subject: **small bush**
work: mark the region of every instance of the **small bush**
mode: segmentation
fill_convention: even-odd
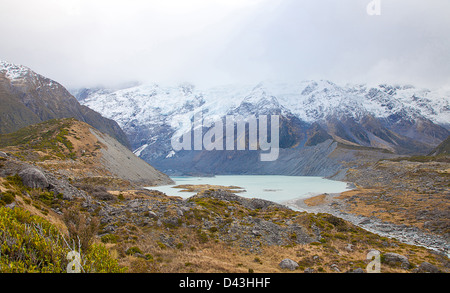
[[[49,205],[51,205],[52,202],[55,198],[55,196],[53,191],[49,192],[50,191],[43,191],[39,196],[39,200],[40,200],[46,204]]]
[[[138,247],[134,246],[132,247],[131,247],[126,250],[126,254],[129,255],[133,255],[137,253],[142,254],[142,252]]]
[[[103,235],[101,238],[101,242],[106,243],[117,243],[117,239],[118,237],[116,235],[112,234],[106,234],[108,235]]]
[[[24,187],[22,179],[18,174],[14,174],[16,175],[7,176],[6,178],[7,182],[19,188]]]
[[[339,232],[347,231],[348,229],[347,223],[342,219],[332,215],[327,215],[325,219],[328,222],[334,226]]]
[[[15,195],[14,193],[10,191],[6,191],[5,193],[0,193],[0,200],[4,202],[6,204],[10,204],[15,201]]]
[[[208,238],[207,234],[203,231],[199,230],[197,233],[200,243],[204,243],[208,242]]]
[[[157,245],[162,249],[166,249],[166,245],[163,243],[159,241],[157,241]]]
[[[69,233],[71,239],[80,245],[82,251],[86,251],[91,245],[95,235],[97,234],[99,227],[99,223],[98,219],[94,217],[92,218],[85,214],[73,208],[64,211],[63,215],[63,219],[68,229]]]
[[[0,272],[7,273],[62,273],[66,272],[69,261],[66,256],[73,248],[69,247],[65,237],[59,232],[57,228],[41,217],[33,215],[29,212],[21,208],[16,208],[12,209],[0,207],[0,243],[3,243],[0,247]],[[110,255],[108,250],[102,245],[94,245],[87,248],[85,252],[81,254],[82,272],[109,272],[114,273],[125,272],[125,268],[121,268],[116,261]]]

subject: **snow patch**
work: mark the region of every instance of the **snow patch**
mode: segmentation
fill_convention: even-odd
[[[13,80],[23,78],[31,71],[29,68],[23,66],[17,65],[4,61],[0,60],[0,72],[5,73],[6,77],[11,80]]]
[[[149,146],[148,144],[144,144],[133,152],[135,155],[139,157],[141,155],[142,151],[143,151]]]
[[[368,114],[378,118],[386,118],[392,115],[403,115],[410,118],[423,117],[441,125],[450,123],[450,89],[431,90],[415,88],[411,86],[381,85],[373,87],[361,84],[341,86],[325,80],[308,80],[294,83],[266,81],[256,85],[227,85],[208,88],[201,88],[186,84],[175,86],[166,86],[155,84],[140,85],[118,90],[104,89],[93,90],[80,102],[108,118],[115,120],[126,132],[139,128],[148,129],[149,133],[160,132],[163,125],[171,130],[161,133],[162,137],[170,135],[180,136],[189,130],[195,113],[202,111],[204,119],[242,113],[251,115],[278,111],[284,114],[289,114],[309,123],[321,121],[330,116],[354,118],[356,121]]]
[[[173,157],[176,153],[174,152],[176,151],[171,150],[173,151],[170,151],[168,155],[167,154],[166,159],[169,158]]]

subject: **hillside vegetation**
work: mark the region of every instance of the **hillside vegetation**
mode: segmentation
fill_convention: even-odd
[[[430,154],[432,156],[449,156],[450,154],[450,135],[449,137],[436,147]]]
[[[284,206],[263,200],[242,198],[219,186],[198,187],[198,195],[186,200],[150,190],[117,176],[98,174],[104,167],[98,158],[102,157],[106,145],[98,141],[100,134],[94,135],[84,124],[72,119],[65,119],[45,122],[15,133],[0,136],[0,220],[2,241],[0,263],[2,272],[66,272],[73,259],[67,256],[70,251],[80,252],[82,272],[262,272],[338,272],[365,271],[368,264],[367,253],[374,249],[381,252],[382,272],[448,271],[448,257],[422,247],[409,245],[365,231],[351,223],[326,213],[314,214],[294,211]],[[283,259],[291,259],[298,265],[290,269],[281,265]],[[112,148],[115,143],[109,143],[107,147]]]
[[[126,187],[136,184],[150,186],[171,183],[170,178],[137,157],[129,150],[113,138],[96,130],[89,125],[72,118],[50,120],[23,128],[13,133],[5,134],[0,134],[0,147],[16,158],[24,162],[31,162],[47,170],[57,174],[68,176],[72,181],[91,182],[96,181],[112,185]]]
[[[73,259],[68,258],[69,252],[74,251],[82,252],[80,262],[82,272],[124,272],[125,268],[119,266],[105,247],[93,242],[96,225],[94,220],[90,219],[88,224],[79,219],[87,219],[80,213],[73,214],[74,210],[65,211],[64,218],[59,217],[52,209],[65,207],[62,194],[55,195],[54,193],[38,188],[29,188],[23,184],[20,176],[16,175],[2,179],[0,198],[0,239],[2,244],[0,250],[0,272],[8,272],[21,273],[25,272],[56,273],[66,272],[70,263]]]

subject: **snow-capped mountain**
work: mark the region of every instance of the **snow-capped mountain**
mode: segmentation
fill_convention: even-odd
[[[0,133],[7,133],[12,132],[29,125],[52,119],[65,118],[74,118],[87,123],[103,132],[108,134],[115,138],[124,145],[129,146],[128,138],[116,122],[101,116],[102,115],[80,104],[62,85],[55,81],[43,76],[24,66],[14,64],[0,60]]]
[[[6,61],[0,60],[0,72],[6,79],[10,81],[12,85],[23,85],[27,84],[29,87],[33,86],[39,89],[47,89],[52,90],[56,89],[62,85],[33,71],[29,68],[25,66],[13,64]]]
[[[262,109],[261,103],[266,102],[265,106],[278,106],[288,110],[294,115],[306,122],[313,122],[324,119],[329,116],[350,116],[357,119],[369,113],[378,118],[385,118],[404,111],[411,117],[420,116],[441,125],[450,125],[450,91],[439,90],[434,92],[426,89],[418,89],[411,86],[398,86],[380,85],[376,87],[368,87],[364,85],[349,85],[342,87],[328,81],[305,81],[295,84],[265,82],[256,86],[246,85],[236,86],[232,85],[205,89],[199,89],[189,84],[177,86],[165,87],[158,85],[142,85],[130,88],[114,91],[102,89],[90,89],[83,99],[79,99],[82,103],[100,111],[108,117],[112,118],[119,122],[123,127],[127,127],[129,121],[135,119],[145,122],[160,115],[147,115],[147,110],[155,111],[164,116],[169,116],[176,112],[180,115],[191,114],[201,106],[208,109],[210,113],[217,115],[224,115],[244,103],[255,105]],[[77,97],[82,96],[82,91],[78,91]],[[182,113],[177,112],[182,109]]]
[[[304,81],[296,83],[272,82],[263,82],[257,85],[231,85],[208,88],[199,88],[189,84],[183,84],[178,86],[140,85],[120,90],[94,89],[79,90],[75,95],[83,104],[118,122],[129,138],[136,154],[166,171],[177,166],[175,162],[178,158],[180,164],[193,164],[193,154],[188,160],[185,152],[173,152],[170,143],[172,136],[179,136],[191,130],[189,124],[195,113],[202,112],[205,119],[219,120],[228,115],[238,115],[243,116],[276,114],[281,116],[280,134],[281,138],[280,144],[283,149],[302,149],[306,147],[312,147],[332,138],[336,142],[347,145],[380,148],[396,153],[425,153],[448,137],[450,122],[450,91],[441,90],[433,91],[406,86],[381,85],[374,87],[363,85],[350,85],[340,86],[329,81]],[[213,160],[214,154],[207,153],[207,157]]]

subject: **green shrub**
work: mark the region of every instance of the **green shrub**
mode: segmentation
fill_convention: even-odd
[[[90,217],[87,213],[83,213],[73,207],[63,211],[63,219],[65,223],[69,233],[70,238],[79,243],[82,252],[86,252],[89,248],[93,242],[94,238],[98,231],[99,227],[99,222],[98,218],[94,217]]]
[[[108,249],[103,245],[97,244],[93,244],[87,252],[85,256],[85,260],[83,266],[86,272],[105,273],[122,273],[126,272],[127,268],[119,266],[117,260],[113,259],[110,254]]]
[[[347,231],[347,227],[348,229],[346,222],[342,219],[332,215],[327,215],[325,218],[325,220],[334,226],[339,232]]]
[[[10,204],[15,201],[15,195],[14,193],[10,191],[6,191],[5,193],[0,193],[0,200],[1,200],[6,204]]]
[[[0,271],[14,273],[30,273],[34,272],[43,273],[62,273],[66,272],[69,261],[67,258],[69,252],[73,249],[57,228],[44,219],[38,216],[32,215],[27,211],[21,208],[10,209],[0,206]],[[107,249],[102,245],[91,245],[81,256],[82,272],[124,272],[124,269],[119,266],[116,260],[111,257]]]
[[[159,241],[157,241],[157,244],[161,249],[165,249],[166,247],[167,246],[163,243]]]
[[[198,230],[197,233],[200,243],[204,243],[208,242],[208,237],[206,233],[204,231]]]
[[[12,183],[15,185],[19,186],[23,185],[22,178],[17,174],[13,175],[11,175],[6,177],[7,182]]]
[[[139,247],[134,246],[132,247],[131,247],[126,250],[126,254],[129,255],[133,255],[137,253],[142,254],[142,252],[139,248]]]
[[[117,243],[118,237],[116,235],[112,234],[106,234],[101,237],[101,242],[106,243]]]
[[[53,191],[49,192],[50,191],[45,191],[41,193],[40,194],[38,198],[47,205],[51,205],[52,201],[54,200],[55,196]]]

